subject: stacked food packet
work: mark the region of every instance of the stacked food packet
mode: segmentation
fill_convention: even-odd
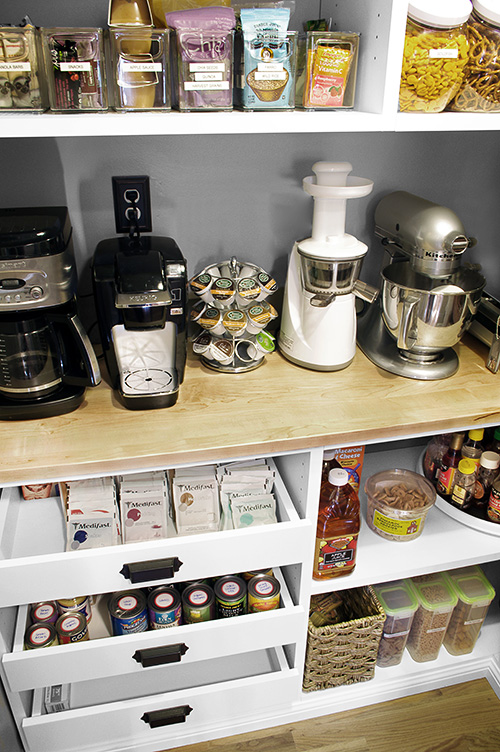
[[[67,523],[67,540],[66,547],[67,551],[93,548],[114,545],[121,542],[120,525],[115,483],[113,477],[102,477],[93,479],[63,482],[59,484],[62,503]]]
[[[165,472],[161,471],[150,472],[121,476],[118,481],[119,485],[120,507],[124,543],[148,540],[167,537],[167,522],[169,503],[168,485]]]

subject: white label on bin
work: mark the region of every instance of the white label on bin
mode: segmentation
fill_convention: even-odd
[[[283,71],[283,63],[258,63],[257,70],[260,72],[278,72]]]
[[[429,58],[442,58],[453,59],[458,58],[458,48],[453,49],[445,48],[439,48],[435,49],[429,49]]]
[[[31,71],[31,64],[28,62],[0,62],[0,71]]]
[[[221,81],[223,76],[222,72],[196,72],[195,75],[195,81]]]
[[[91,63],[88,61],[83,61],[81,62],[61,62],[59,65],[61,71],[66,72],[91,71]]]
[[[229,90],[229,81],[221,81],[219,82],[184,82],[184,88],[186,91],[201,90]]]
[[[273,81],[278,80],[286,80],[286,75],[285,71],[277,72],[260,72],[258,71],[254,73],[255,80],[262,80],[260,81],[271,80]]]
[[[223,72],[225,69],[225,63],[189,63],[189,72],[195,72],[218,71]]]
[[[122,71],[129,72],[162,72],[162,65],[159,61],[158,63],[152,62],[146,62],[142,63],[136,62],[128,62],[122,61],[120,65]]]

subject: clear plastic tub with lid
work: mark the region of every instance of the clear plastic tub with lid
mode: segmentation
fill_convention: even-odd
[[[374,586],[375,592],[386,614],[386,620],[384,624],[382,636],[379,645],[377,660],[377,666],[388,667],[397,665],[401,662],[415,613],[418,607],[418,602],[414,592],[405,580],[398,580]]]
[[[468,61],[464,70],[464,77],[460,90],[448,108],[454,111],[479,112],[491,112],[500,110],[500,4],[499,0],[473,0],[473,10],[467,25],[469,41]]]
[[[464,69],[468,59],[468,43],[466,23],[472,10],[471,0],[410,0],[408,7],[408,14],[405,38],[399,97],[399,111],[420,112],[442,112],[459,91],[463,79]]]
[[[418,602],[418,608],[415,614],[406,646],[412,658],[417,662],[431,661],[437,659],[453,610],[457,603],[457,597],[448,579],[440,572],[411,578],[410,582]]]
[[[479,566],[470,566],[449,571],[445,573],[458,599],[457,604],[454,609],[444,638],[444,646],[451,655],[462,655],[472,652],[490,605],[495,596],[495,591]]]

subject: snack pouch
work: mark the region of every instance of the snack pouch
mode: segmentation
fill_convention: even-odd
[[[290,8],[241,8],[241,22],[244,52],[244,67],[242,81],[242,104],[245,109],[265,109],[290,108],[294,106],[294,76],[295,72],[294,39],[287,37],[290,14]]]
[[[205,7],[174,12],[165,14],[165,20],[168,27],[176,30],[177,58],[178,104],[181,110],[232,109],[233,53],[233,33],[236,23],[235,15],[232,8],[222,7]]]
[[[307,86],[304,95],[304,107],[341,107],[343,103],[347,81],[353,56],[352,47],[348,42],[335,42],[328,39],[320,40],[308,49],[307,60]]]

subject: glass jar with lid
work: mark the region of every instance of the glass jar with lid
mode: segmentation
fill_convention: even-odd
[[[449,106],[449,110],[472,112],[492,112],[500,110],[500,4],[499,0],[473,0],[473,9],[467,25],[469,41],[469,58],[464,70],[464,78],[460,89]]]
[[[399,97],[399,111],[418,112],[442,112],[460,89],[468,56],[467,22],[472,10],[471,0],[409,0]]]

